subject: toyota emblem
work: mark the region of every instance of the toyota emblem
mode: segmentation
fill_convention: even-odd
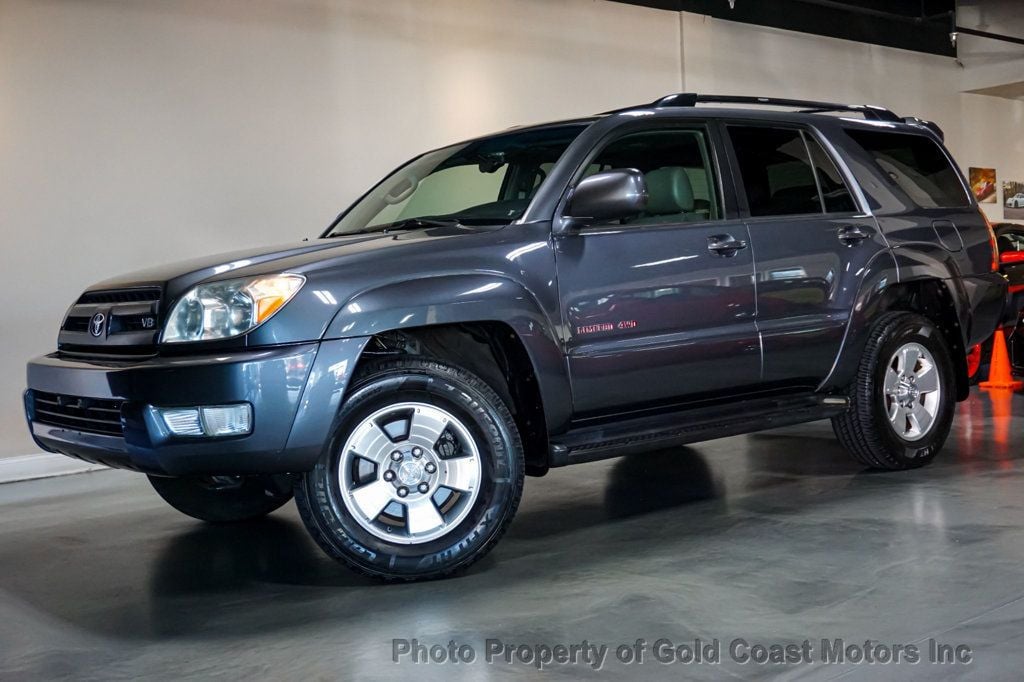
[[[102,313],[95,313],[90,321],[90,334],[94,337],[99,337],[103,336],[106,319],[105,315]]]

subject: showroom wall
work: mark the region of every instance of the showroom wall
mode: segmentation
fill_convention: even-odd
[[[390,169],[422,150],[513,125],[603,111],[625,103],[648,101],[679,88],[679,20],[671,13],[594,0],[244,0],[140,2],[129,0],[0,0],[0,266],[6,286],[0,369],[0,455],[33,452],[20,411],[25,359],[54,347],[57,327],[68,304],[92,281],[162,261],[315,235],[347,204]]]
[[[199,254],[313,236],[340,209],[390,168],[423,149],[508,126],[595,112],[685,89],[874,102],[941,122],[961,163],[997,167],[1001,177],[1024,177],[1024,103],[960,93],[960,69],[949,59],[595,0],[241,0],[142,3],[125,0],[0,0],[0,265],[6,286],[0,362],[0,455],[33,452],[19,412],[25,359],[53,347],[60,316],[84,286],[111,274]]]

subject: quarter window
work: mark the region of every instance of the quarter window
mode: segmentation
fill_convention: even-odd
[[[963,207],[969,205],[970,201],[958,174],[938,144],[924,135],[856,129],[846,129],[847,134],[870,154],[893,184],[898,186],[921,208],[938,208]]]

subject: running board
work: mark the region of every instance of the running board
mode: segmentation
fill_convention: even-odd
[[[803,394],[796,396],[752,399],[727,405],[708,406],[575,428],[560,436],[551,438],[550,466],[555,467],[610,458],[632,453],[720,438],[823,419],[838,415],[848,408],[848,400],[844,397]]]

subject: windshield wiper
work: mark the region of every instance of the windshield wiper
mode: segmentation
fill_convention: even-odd
[[[332,234],[328,237],[339,237],[358,234],[386,233],[401,230],[410,230],[434,227],[446,227],[457,226],[461,224],[459,220],[452,218],[415,217],[384,224],[370,226],[356,231]]]

